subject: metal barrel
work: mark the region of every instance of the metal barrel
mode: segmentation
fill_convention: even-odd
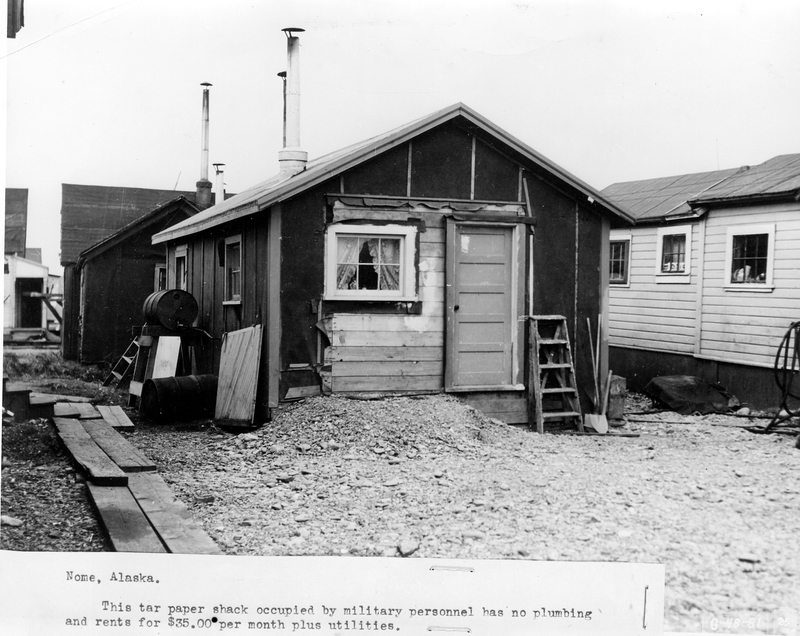
[[[143,307],[144,316],[147,323],[160,325],[171,330],[175,330],[180,326],[191,326],[197,317],[199,309],[197,302],[191,294],[183,290],[177,289],[156,292],[148,296],[144,302]]]
[[[141,402],[141,411],[149,419],[155,421],[181,421],[204,417],[213,417],[216,399],[217,381],[217,375],[190,375],[153,379],[148,379],[142,387]]]

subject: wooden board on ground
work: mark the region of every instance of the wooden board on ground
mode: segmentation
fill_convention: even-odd
[[[128,482],[128,477],[108,456],[95,442],[79,421],[72,419],[54,417],[53,420],[56,426],[60,437],[67,449],[76,461],[85,471],[89,479],[96,485],[113,486],[125,486]]]
[[[97,408],[103,419],[111,425],[114,429],[121,430],[134,430],[135,426],[121,407],[116,405],[112,406],[100,405]]]
[[[134,473],[129,476],[128,486],[142,510],[146,515],[169,552],[185,554],[223,554],[211,538],[192,517],[187,507],[177,499],[161,477],[153,473]]]
[[[155,471],[156,467],[153,462],[144,456],[121,435],[105,420],[91,419],[81,421],[83,427],[99,447],[125,472]]]
[[[80,412],[73,403],[57,402],[53,408],[53,413],[54,417],[65,418],[76,418],[80,417]]]
[[[261,324],[225,334],[223,339],[214,419],[229,423],[252,424],[255,412],[256,390],[261,350]]]
[[[75,396],[55,394],[35,392],[31,392],[31,399],[37,401],[37,403],[46,403],[55,404],[56,402],[79,403],[90,403],[92,398],[80,396]]]
[[[86,420],[87,419],[102,419],[102,416],[96,408],[95,406],[89,403],[76,403],[72,405],[77,409],[80,419]]]
[[[123,486],[111,487],[98,486],[93,484],[87,484],[89,494],[99,514],[101,522],[106,530],[115,551],[122,552],[166,553],[166,549],[128,488]]]

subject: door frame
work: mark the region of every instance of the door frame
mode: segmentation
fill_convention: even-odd
[[[503,222],[488,220],[477,220],[463,221],[448,217],[446,221],[445,254],[445,342],[444,389],[448,392],[493,391],[519,391],[525,389],[524,379],[525,303],[526,276],[525,239],[525,225],[521,223]],[[511,277],[510,285],[512,294],[510,316],[512,334],[511,351],[511,380],[510,384],[461,386],[456,384],[456,351],[454,339],[455,328],[454,311],[456,292],[456,263],[458,228],[471,227],[510,228],[512,232]]]

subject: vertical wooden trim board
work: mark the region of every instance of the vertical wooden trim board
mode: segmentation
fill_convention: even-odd
[[[706,217],[702,216],[698,224],[698,245],[695,251],[698,265],[694,269],[693,274],[696,278],[695,330],[695,339],[694,350],[695,356],[701,353],[703,315],[704,286],[705,264],[705,247]]]
[[[267,299],[268,303],[266,308],[267,348],[267,355],[266,368],[268,375],[268,407],[277,408],[279,404],[281,321],[281,246],[282,205],[278,203],[271,208],[268,227],[268,236]]]

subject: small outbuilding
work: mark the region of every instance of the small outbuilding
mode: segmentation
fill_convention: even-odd
[[[87,363],[107,362],[120,355],[132,338],[130,328],[132,324],[142,324],[141,309],[144,300],[158,285],[157,268],[165,266],[163,249],[154,249],[150,243],[153,234],[195,213],[195,192],[118,187],[63,184],[61,219],[61,263],[64,268],[62,351],[64,358]]]
[[[507,423],[528,423],[529,315],[556,314],[566,317],[584,409],[588,407],[594,381],[587,325],[605,311],[608,288],[608,240],[611,223],[626,225],[632,218],[622,207],[463,104],[456,104],[383,134],[309,162],[295,145],[290,121],[280,174],[153,236],[154,244],[167,247],[168,286],[182,286],[183,276],[200,309],[196,325],[219,340],[223,334],[259,324],[264,326],[256,398],[256,418],[265,419],[285,400],[321,392],[368,395],[450,392]],[[219,372],[220,339],[215,345],[195,357],[195,373]],[[601,368],[607,369],[605,353],[601,354]]]

